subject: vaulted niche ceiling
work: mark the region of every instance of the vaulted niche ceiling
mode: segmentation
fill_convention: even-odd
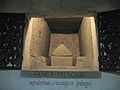
[[[51,31],[51,33],[57,33],[55,34],[60,33],[65,34],[74,33],[78,33],[82,19],[82,17],[78,18],[45,18],[45,20],[46,20]]]

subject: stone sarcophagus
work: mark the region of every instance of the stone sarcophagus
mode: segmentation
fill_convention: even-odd
[[[66,18],[47,18],[31,17],[26,28],[26,31],[24,39],[24,44],[22,70],[28,70],[47,71],[97,71],[99,70],[98,55],[97,36],[95,21],[95,18],[93,17]]]

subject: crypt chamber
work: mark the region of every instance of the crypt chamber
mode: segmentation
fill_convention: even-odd
[[[47,71],[99,71],[98,54],[98,44],[97,37],[96,22],[96,18],[93,16],[87,16],[83,17],[54,17],[31,17],[28,19],[26,27],[25,26],[24,42],[23,57],[22,70],[28,70]]]

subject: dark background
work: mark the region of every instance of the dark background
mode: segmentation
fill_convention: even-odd
[[[25,14],[8,13],[7,13],[1,13],[0,16],[0,69],[21,69],[22,57],[22,53],[23,41],[23,37],[25,22]]]
[[[99,46],[99,60],[100,66],[99,64],[100,71],[120,71],[120,10],[113,10],[115,11],[111,11],[99,13],[97,15],[97,22],[98,20],[97,24],[98,30]]]

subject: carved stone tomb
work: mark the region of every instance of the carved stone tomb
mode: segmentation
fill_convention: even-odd
[[[29,19],[28,26],[27,24],[24,40],[24,48],[23,57],[22,70],[28,70],[47,71],[97,71],[99,70],[98,55],[97,36],[95,21],[95,18],[93,17],[84,17],[74,18],[76,17],[70,18],[46,18],[32,17]]]

